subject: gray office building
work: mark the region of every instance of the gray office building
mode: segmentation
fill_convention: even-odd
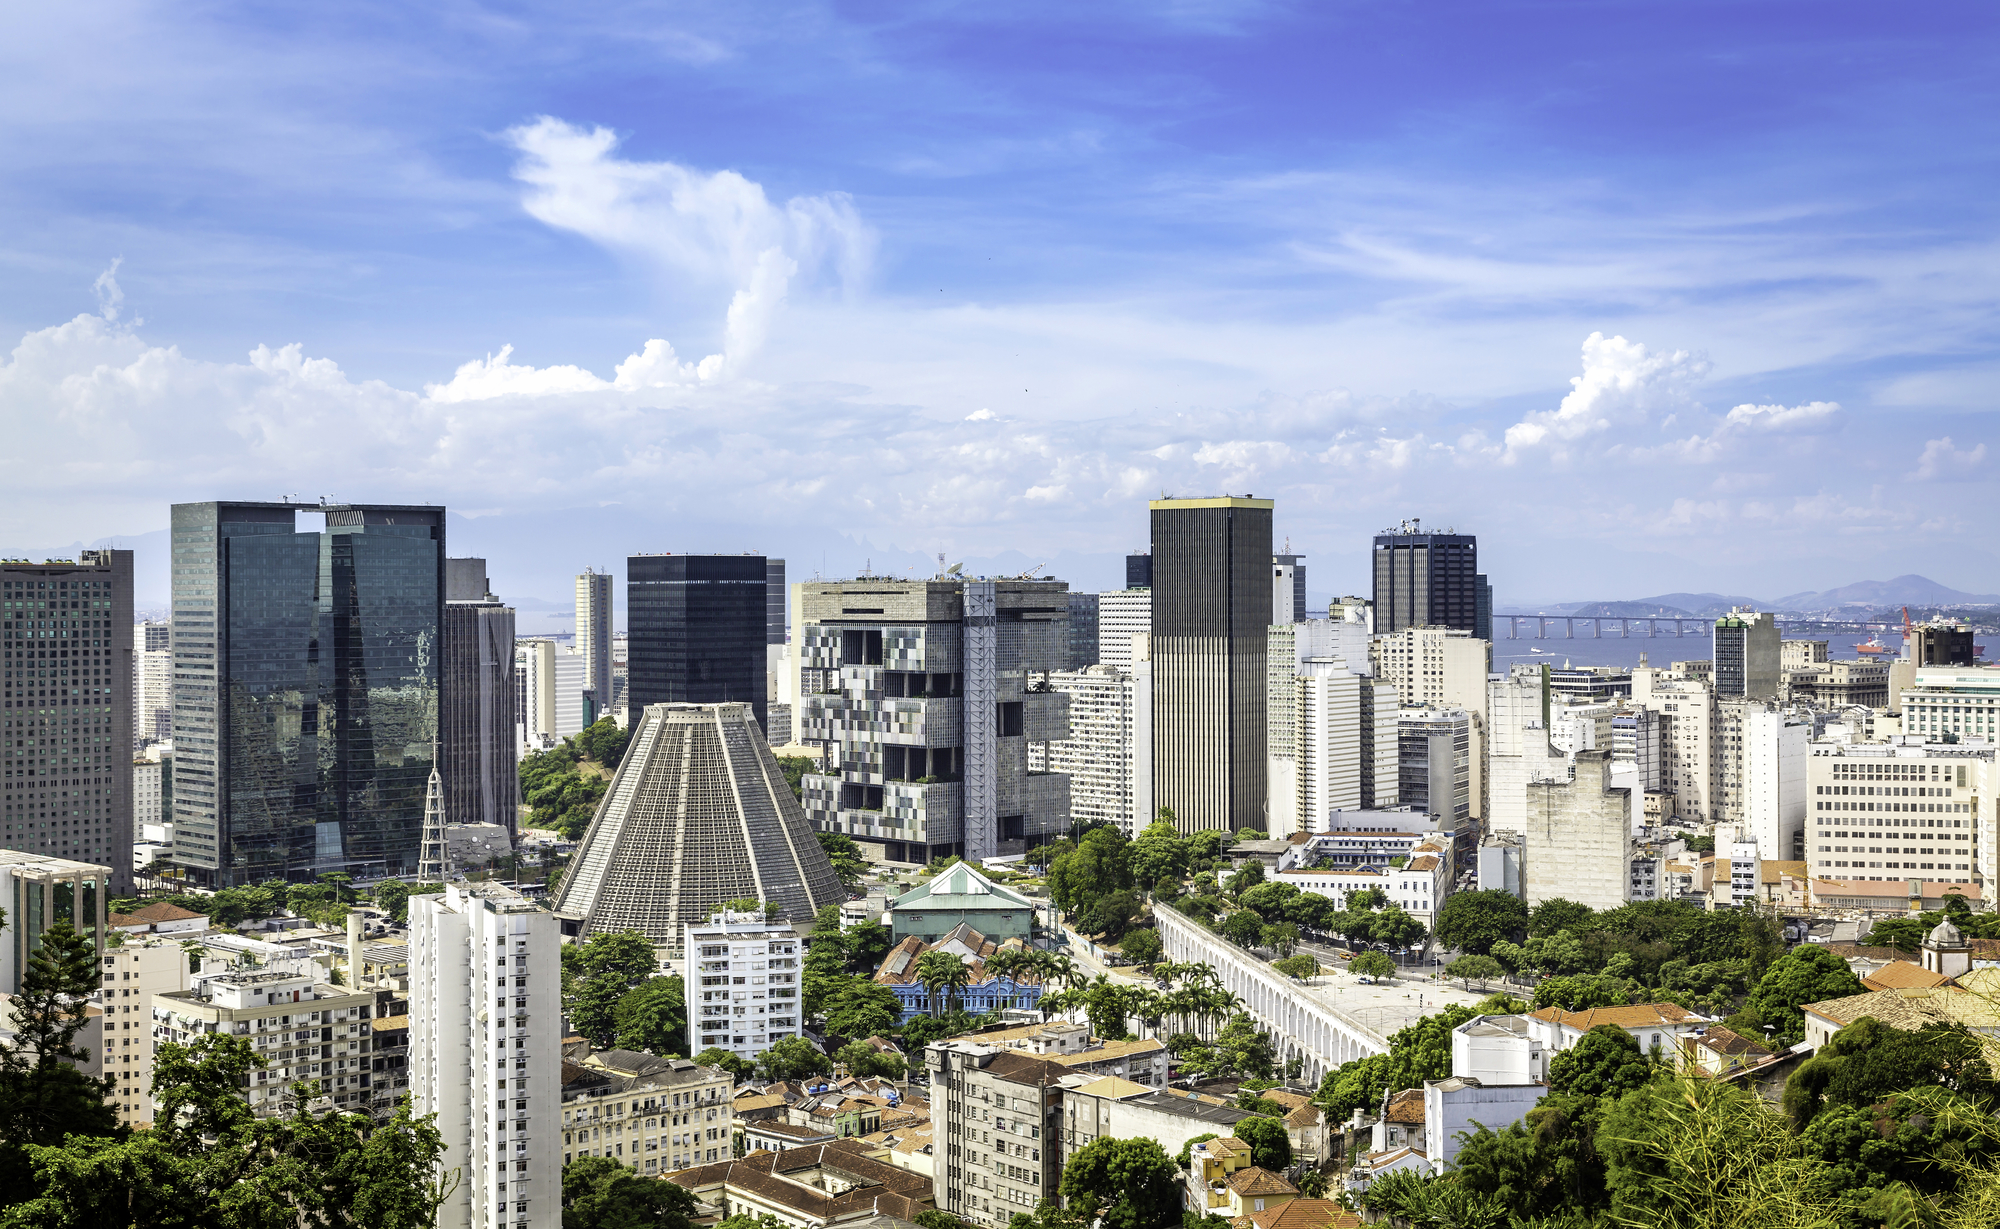
[[[1778,695],[1782,678],[1782,654],[1781,633],[1773,614],[1734,607],[1730,613],[1716,620],[1713,631],[1713,677],[1716,697],[1723,698],[1775,699]]]
[[[515,611],[491,594],[483,559],[447,560],[447,600],[444,613],[444,658],[441,707],[441,766],[447,822],[494,824],[517,831],[519,784],[515,747],[518,694],[514,676]]]
[[[1471,830],[1470,797],[1471,716],[1463,710],[1404,709],[1398,723],[1399,802],[1427,814],[1439,828],[1456,832]]]
[[[342,871],[365,876],[414,873],[439,727],[445,584],[445,510],[440,506],[211,502],[174,505],[172,512],[175,862],[205,886],[218,887]]]
[[[1152,557],[1150,553],[1134,553],[1126,557],[1126,589],[1146,589],[1152,587]]]
[[[1463,630],[1480,639],[1491,639],[1491,590],[1478,568],[1476,535],[1421,532],[1421,521],[1413,520],[1375,536],[1373,551],[1373,589],[1374,633],[1385,636],[1412,626],[1442,626]]]
[[[1069,778],[1066,774],[1030,771],[1029,743],[1060,741],[1068,736],[1068,696],[1030,676],[1063,668],[1069,655],[1067,586],[1061,581],[862,579],[802,585],[799,742],[827,744],[838,771],[804,776],[804,809],[818,830],[847,833],[880,861],[916,865],[947,854],[976,859],[1020,853],[1065,832],[1069,822]]]
[[[788,592],[785,560],[767,557],[765,561],[766,584],[765,589],[765,644],[770,645],[785,645],[788,635]]]
[[[769,642],[768,561],[763,555],[658,555],[629,556],[627,564],[628,712],[661,703],[750,703],[760,728],[768,729],[767,646]]]
[[[113,892],[131,892],[133,825],[131,733],[134,717],[133,554],[127,550],[86,550],[74,560],[0,560],[0,667],[0,716],[6,736],[0,766],[0,848],[110,867]],[[22,916],[13,901],[0,903],[16,919]]]
[[[1172,810],[1182,831],[1267,829],[1267,631],[1272,618],[1272,500],[1221,497],[1154,500],[1150,505],[1152,547],[1153,804]]]

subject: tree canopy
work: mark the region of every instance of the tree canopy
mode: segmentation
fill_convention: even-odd
[[[1773,963],[1748,996],[1748,1005],[1756,1011],[1763,1024],[1776,1025],[1778,1037],[1792,1044],[1804,1040],[1804,1005],[1863,993],[1865,988],[1841,957],[1826,948],[1804,943]]]
[[[1175,1167],[1158,1142],[1150,1138],[1119,1139],[1103,1135],[1072,1154],[1062,1171],[1060,1193],[1070,1210],[1087,1218],[1094,1209],[1100,1216],[1102,1229],[1156,1229],[1179,1222],[1180,1195],[1172,1180]]]
[[[1489,954],[1493,944],[1525,929],[1530,921],[1525,903],[1511,893],[1498,889],[1456,893],[1448,897],[1436,915],[1435,938],[1444,947],[1475,955]]]

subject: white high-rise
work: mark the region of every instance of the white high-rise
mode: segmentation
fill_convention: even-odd
[[[1069,696],[1069,738],[1048,743],[1045,762],[1039,744],[1029,744],[1031,767],[1070,775],[1071,819],[1081,822],[1109,822],[1132,837],[1152,821],[1150,661],[1145,659],[1145,639],[1139,641],[1141,658],[1127,671],[1100,664],[1077,671],[1052,672],[1049,676],[1053,688]]]
[[[1098,611],[1098,663],[1130,673],[1134,660],[1133,636],[1151,634],[1152,593],[1150,589],[1128,589],[1099,594]]]
[[[575,648],[582,661],[582,688],[591,692],[596,717],[610,715],[613,700],[612,597],[611,574],[588,570],[575,579]]]
[[[135,748],[173,737],[171,724],[173,667],[169,640],[170,624],[164,620],[134,624],[134,692]]]
[[[521,690],[519,710],[524,744],[533,747],[543,740],[560,739],[580,732],[585,724],[585,660],[583,655],[545,639],[521,639],[516,642],[515,662]]]
[[[1774,861],[1804,859],[1804,834],[1807,810],[1807,765],[1811,728],[1782,712],[1764,711],[1748,713],[1743,722],[1743,835],[1756,843],[1761,859]]]
[[[762,913],[721,911],[713,913],[705,924],[683,926],[685,1009],[690,1048],[697,1053],[710,1048],[725,1049],[746,1060],[754,1060],[778,1041],[799,1035],[801,1022],[799,933],[784,921],[767,921]]]
[[[554,1229],[561,1224],[561,1071],[560,925],[556,917],[510,889],[494,884],[454,883],[442,893],[410,898],[410,1084],[416,1114],[435,1113],[445,1141],[444,1170],[459,1169],[463,1180],[438,1214],[439,1229]]]

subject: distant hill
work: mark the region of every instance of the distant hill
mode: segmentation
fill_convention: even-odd
[[[2000,603],[2000,595],[1967,593],[1955,590],[1921,576],[1909,574],[1886,581],[1862,581],[1820,592],[1803,592],[1780,598],[1773,604],[1775,608],[1789,610],[1823,610],[1846,605],[1870,606],[1984,604]]]

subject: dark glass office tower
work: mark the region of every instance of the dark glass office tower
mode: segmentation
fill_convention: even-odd
[[[1272,618],[1272,500],[1225,497],[1151,502],[1154,798],[1156,805],[1171,808],[1182,830],[1266,828],[1267,630]]]
[[[1462,630],[1481,638],[1490,639],[1490,610],[1482,633],[1479,612],[1486,583],[1477,568],[1477,536],[1420,532],[1420,522],[1412,520],[1374,537],[1373,557],[1374,634],[1390,634],[1411,626],[1443,626]]]
[[[628,708],[634,712],[652,703],[751,703],[760,728],[768,728],[766,669],[768,568],[766,557],[755,555],[636,555],[628,558]]]
[[[1068,670],[1081,670],[1098,663],[1099,609],[1099,594],[1070,592],[1068,596]]]
[[[210,502],[172,507],[175,861],[204,885],[224,886],[338,870],[366,876],[414,872],[439,725],[445,566],[445,511],[442,507]]]
[[[1150,553],[1137,553],[1126,556],[1126,589],[1143,589],[1152,587],[1153,561]]]
[[[85,550],[74,560],[0,561],[0,653],[0,720],[5,737],[0,759],[0,848],[109,867],[111,890],[122,894],[132,890],[133,778],[131,743],[134,704],[133,553],[128,550]],[[0,901],[0,909],[25,922],[17,902]]]
[[[519,788],[515,728],[518,718],[514,657],[516,612],[491,594],[483,559],[447,559],[447,601],[445,605],[441,760],[446,822],[495,824],[517,832]]]
[[[787,602],[786,560],[766,557],[765,621],[766,645],[786,645],[789,631]]]

